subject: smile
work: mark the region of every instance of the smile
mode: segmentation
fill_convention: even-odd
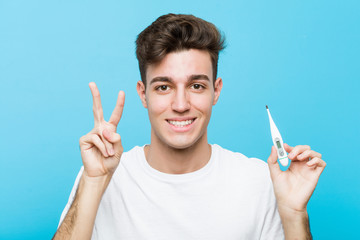
[[[180,121],[174,120],[167,120],[167,122],[176,127],[185,127],[191,125],[194,121],[196,119],[190,119],[188,120],[184,120]]]

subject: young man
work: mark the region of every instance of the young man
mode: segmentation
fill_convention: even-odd
[[[250,159],[241,154],[226,150],[217,145],[209,145],[207,139],[207,128],[211,115],[212,107],[218,101],[223,84],[221,78],[216,78],[218,55],[223,48],[223,38],[214,25],[191,15],[179,15],[169,14],[159,18],[139,35],[137,41],[137,53],[142,81],[137,82],[137,90],[143,105],[148,111],[151,127],[151,144],[141,147],[136,147],[123,154],[120,135],[115,132],[121,117],[125,98],[124,93],[120,91],[115,109],[108,122],[104,121],[99,92],[94,82],[89,84],[93,97],[93,107],[95,122],[95,128],[80,139],[81,154],[84,165],[77,178],[68,203],[63,213],[54,239],[229,239],[284,239],[311,239],[306,206],[316,186],[318,179],[326,164],[321,158],[321,154],[311,150],[309,146],[285,147],[292,162],[290,168],[283,173],[278,166],[276,149],[272,148],[267,167],[263,161],[256,159]]]

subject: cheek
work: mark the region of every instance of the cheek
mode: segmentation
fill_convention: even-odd
[[[149,113],[152,114],[159,114],[163,112],[168,108],[170,99],[166,96],[154,95],[147,98],[148,108]]]
[[[192,103],[193,107],[199,111],[203,112],[204,114],[207,113],[211,113],[213,103],[213,99],[214,99],[212,94],[200,94],[196,95],[193,95],[192,98]]]

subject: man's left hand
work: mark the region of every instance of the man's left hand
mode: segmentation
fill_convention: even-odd
[[[299,145],[295,147],[292,147],[285,143],[284,146],[285,150],[289,153],[288,157],[291,161],[289,168],[285,171],[281,171],[277,159],[278,159],[277,152],[274,146],[272,146],[271,154],[268,159],[268,163],[279,210],[280,214],[283,212],[302,212],[306,213],[306,207],[309,200],[314,191],[320,176],[326,165],[326,163],[321,159],[323,155],[310,149],[310,146],[304,145]]]

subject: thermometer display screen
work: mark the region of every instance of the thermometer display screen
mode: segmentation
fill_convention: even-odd
[[[280,150],[281,146],[280,141],[276,141],[277,146]]]

